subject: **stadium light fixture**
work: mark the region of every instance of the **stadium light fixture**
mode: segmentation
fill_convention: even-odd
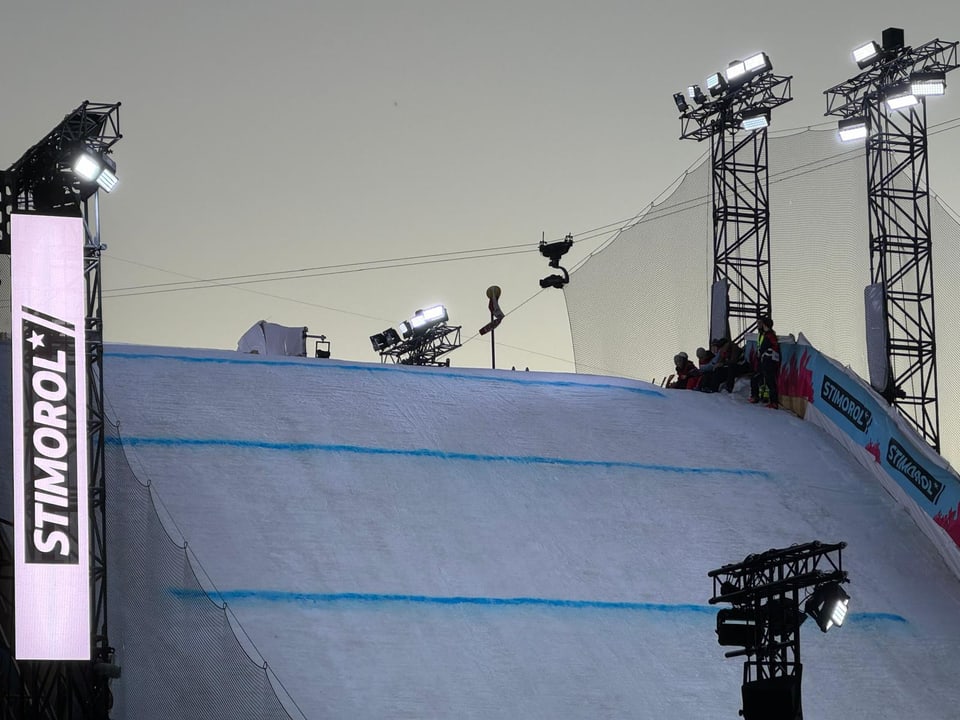
[[[747,58],[743,62],[746,72],[752,76],[754,76],[772,69],[772,64],[767,54],[763,52],[759,52]]]
[[[739,60],[737,61],[732,61],[724,71],[724,75],[727,83],[732,84],[743,81],[747,72],[744,62]]]
[[[748,131],[753,131],[763,129],[769,127],[770,119],[770,114],[769,110],[763,109],[756,109],[752,110],[746,111],[742,114],[741,129]]]
[[[370,337],[371,344],[374,350],[379,352],[399,343],[401,339],[400,335],[396,329],[392,328],[387,329]]]
[[[448,320],[448,314],[446,308],[442,305],[438,305],[422,310],[418,310],[409,320],[402,323],[398,326],[399,333],[405,340],[416,335],[421,335],[431,328]]]
[[[690,99],[701,105],[705,103],[707,99],[699,85],[695,84],[687,87],[687,94]]]
[[[901,110],[916,105],[919,101],[917,97],[913,94],[911,84],[908,82],[904,83],[899,83],[886,89],[882,92],[883,98],[889,110]]]
[[[850,597],[844,590],[839,582],[830,582],[816,588],[805,605],[804,612],[816,621],[821,630],[825,633],[833,627],[841,627],[848,612]]]
[[[881,48],[875,41],[871,41],[855,48],[852,53],[853,58],[857,65],[861,69],[865,69],[879,60],[881,56]]]
[[[690,108],[685,97],[683,93],[679,92],[673,94],[674,101],[679,112],[684,113]]]
[[[82,148],[75,157],[72,167],[75,174],[82,179],[89,182],[95,182],[108,193],[116,187],[118,180],[116,174],[116,164],[108,155],[95,153],[86,148]]]
[[[910,85],[911,93],[915,96],[941,96],[945,94],[946,85],[945,78],[945,72],[917,72],[910,75]]]
[[[726,89],[728,85],[727,81],[722,73],[717,72],[709,76],[706,80],[706,85],[709,92],[712,97],[716,97],[722,94]]]
[[[866,138],[869,133],[869,124],[867,118],[861,116],[842,119],[838,122],[838,129],[839,137],[842,142],[849,142]]]

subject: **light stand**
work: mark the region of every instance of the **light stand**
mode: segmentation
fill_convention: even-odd
[[[111,104],[84,102],[27,152],[4,173],[0,211],[0,252],[10,253],[10,213],[14,212],[82,217],[84,232],[83,263],[86,292],[85,347],[87,398],[88,455],[90,479],[89,492],[92,605],[91,662],[40,661],[14,661],[9,642],[8,618],[4,619],[2,638],[10,665],[3,668],[4,693],[0,694],[0,716],[68,719],[73,718],[108,719],[112,700],[108,682],[119,674],[108,639],[107,604],[105,437],[104,433],[102,289],[99,260],[104,247],[100,241],[98,191],[117,182],[108,156],[113,145],[122,137],[119,131],[119,103]],[[79,151],[89,152],[92,160],[104,163],[87,177],[79,177],[71,167]]]
[[[927,152],[926,95],[945,92],[945,74],[957,67],[957,43],[933,40],[916,48],[904,46],[902,29],[889,28],[883,32],[883,47],[872,41],[853,53],[862,73],[825,91],[827,106],[826,115],[839,117],[841,137],[866,137],[866,157],[871,283],[880,297],[884,336],[870,345],[882,346],[883,356],[877,364],[871,354],[871,383],[888,401],[894,404],[934,450],[940,451],[933,273]]]
[[[767,127],[772,109],[790,101],[790,76],[775,76],[766,54],[760,52],[744,61],[732,62],[724,73],[716,73],[707,80],[708,96],[696,85],[688,87],[689,104],[682,92],[673,95],[681,120],[681,139],[710,140],[712,168],[711,192],[713,212],[713,285],[726,288],[727,305],[721,319],[713,320],[725,327],[710,327],[710,337],[731,337],[737,342],[756,327],[758,317],[771,314],[771,293],[769,243],[769,189],[767,155]],[[740,318],[740,331],[732,336],[730,325],[733,318]]]
[[[737,646],[742,649],[724,653],[727,658],[745,656],[742,691],[743,707],[741,713],[746,720],[802,720],[799,628],[807,616],[800,609],[800,590],[814,588],[806,607],[819,614],[833,610],[824,606],[825,590],[847,581],[847,574],[842,568],[841,552],[847,543],[823,544],[816,541],[747,556],[743,562],[724,566],[707,574],[713,581],[713,594],[709,604],[730,603],[732,608],[719,610],[717,618],[718,643],[723,646]]]

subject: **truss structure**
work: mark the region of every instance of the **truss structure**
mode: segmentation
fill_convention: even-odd
[[[798,693],[802,667],[800,655],[799,628],[806,617],[800,609],[801,591],[829,582],[846,582],[847,574],[842,568],[841,552],[847,543],[826,544],[813,542],[748,556],[743,562],[724,566],[707,574],[713,581],[713,594],[709,604],[731,603],[732,609],[718,614],[718,634],[723,618],[730,618],[742,628],[747,627],[743,649],[727,652],[726,657],[746,656],[743,673],[744,687],[759,681],[783,682],[778,679],[794,682]]]
[[[926,99],[920,96],[918,104],[901,110],[889,110],[883,100],[885,91],[908,81],[914,73],[945,73],[957,68],[957,43],[934,40],[916,48],[900,47],[885,51],[881,60],[855,77],[825,91],[828,116],[866,118],[870,129],[866,145],[867,188],[871,282],[883,287],[888,373],[887,387],[877,388],[902,414],[934,450],[940,450],[933,270],[931,246]]]
[[[99,197],[96,184],[80,182],[66,163],[66,154],[78,143],[104,155],[119,139],[119,105],[84,102],[3,174],[0,233],[0,251],[10,253],[9,211],[80,216],[84,222],[84,268],[86,291],[86,369],[88,388],[88,455],[90,459],[90,502],[92,609],[91,662],[15,661],[13,657],[8,626],[4,625],[0,653],[5,659],[0,665],[5,691],[0,698],[0,718],[36,718],[64,720],[108,719],[112,700],[108,681],[115,670],[114,651],[108,642],[105,444],[105,419],[103,395],[103,334]],[[0,583],[0,593],[6,588],[6,583]],[[13,615],[3,615],[11,624]]]
[[[767,71],[716,98],[689,108],[681,114],[681,139],[710,140],[712,165],[711,193],[713,206],[713,283],[726,281],[729,294],[726,324],[734,340],[741,341],[746,334],[756,328],[758,317],[771,313],[769,209],[769,191],[766,128],[739,134],[745,114],[759,112],[769,113],[775,108],[791,100],[791,76],[778,76]]]
[[[441,362],[440,357],[460,347],[461,326],[452,326],[442,323],[428,329],[425,333],[410,338],[380,352],[381,362],[385,363],[389,361],[399,364],[426,366],[449,366],[449,358]]]

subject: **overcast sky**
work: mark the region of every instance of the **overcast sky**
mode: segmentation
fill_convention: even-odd
[[[0,39],[5,69],[0,166],[9,166],[83,100],[120,103],[122,139],[114,148],[121,185],[101,202],[102,237],[109,247],[104,268],[106,340],[233,350],[244,331],[261,318],[328,335],[335,357],[377,362],[368,337],[434,303],[445,303],[466,344],[450,358],[455,366],[490,366],[490,341],[473,335],[488,320],[485,288],[497,283],[507,317],[497,334],[497,365],[572,372],[572,352],[562,291],[540,291],[538,280],[551,272],[536,243],[573,233],[577,241],[564,266],[571,268],[657,197],[708,149],[705,144],[678,140],[680,128],[671,94],[757,49],[768,51],[778,75],[792,75],[792,102],[774,111],[776,129],[825,124],[823,90],[857,74],[849,50],[892,26],[903,27],[909,45],[960,39],[960,4],[949,2],[796,3],[692,2],[657,5],[635,2],[423,1],[399,2],[155,2],[98,0],[70,4],[40,1],[5,4]],[[960,207],[959,128],[930,135],[931,186],[952,208]],[[170,293],[174,282],[298,270],[312,277]],[[484,258],[369,270],[366,263],[385,260],[391,265],[478,249]],[[929,126],[960,117],[957,92],[929,103]]]

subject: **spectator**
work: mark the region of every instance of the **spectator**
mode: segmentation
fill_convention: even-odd
[[[718,370],[716,374],[716,386],[717,390],[722,386],[728,392],[732,393],[737,378],[741,376],[752,372],[752,367],[746,362],[742,348],[733,340],[726,338],[717,339]]]
[[[763,316],[759,319],[758,326],[759,331],[758,338],[757,351],[759,359],[759,366],[758,370],[751,379],[751,394],[748,402],[757,403],[761,401],[761,387],[765,386],[768,394],[766,407],[774,409],[779,408],[778,379],[780,368],[780,351],[778,339],[773,329],[773,320],[768,316]]]
[[[700,381],[700,372],[694,364],[690,361],[686,352],[681,352],[674,356],[675,370],[675,377],[674,381],[668,384],[668,387],[678,389],[696,389]]]

